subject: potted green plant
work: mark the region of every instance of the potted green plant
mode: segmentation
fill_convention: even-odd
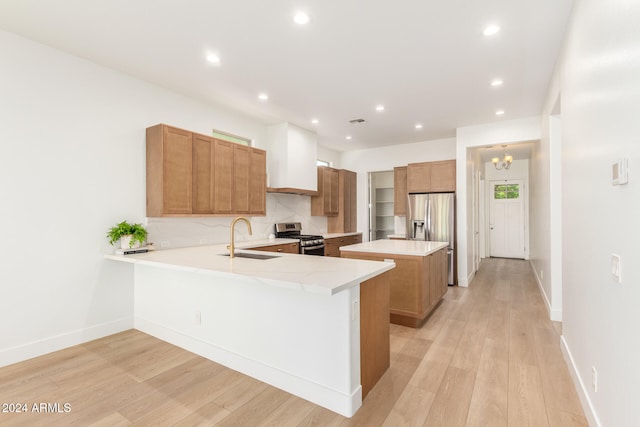
[[[140,224],[130,224],[126,221],[122,221],[108,231],[107,236],[111,245],[113,245],[116,241],[120,240],[121,249],[136,248],[145,242],[148,234],[146,229]]]

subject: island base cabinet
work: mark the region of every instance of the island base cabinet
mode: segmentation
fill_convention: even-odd
[[[390,297],[389,318],[391,323],[419,329],[447,291],[446,281],[447,261],[445,248],[426,256],[393,255],[364,252],[341,251],[341,257],[368,260],[383,261],[391,259],[395,262],[396,268],[384,274],[389,275],[389,289]]]

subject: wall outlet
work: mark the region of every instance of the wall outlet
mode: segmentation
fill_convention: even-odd
[[[540,274],[540,278],[541,280],[544,279],[544,272],[541,268]]]
[[[161,241],[160,243],[160,247],[163,248],[169,247],[170,245],[170,241]]]
[[[598,376],[596,368],[593,365],[592,367],[592,387],[594,392],[597,392],[598,390]]]
[[[201,325],[202,322],[202,318],[201,311],[196,311],[194,318],[194,323],[197,325]]]

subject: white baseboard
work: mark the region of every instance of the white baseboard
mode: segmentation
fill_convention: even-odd
[[[587,391],[585,384],[580,375],[564,336],[561,336],[561,348],[571,376],[575,386],[586,418],[590,426],[601,427],[601,424]]]
[[[0,367],[5,366],[23,361],[46,354],[107,336],[133,328],[133,317],[125,317],[120,319],[96,325],[86,328],[50,337],[18,346],[0,350]]]
[[[179,332],[138,317],[134,321],[134,327],[139,330],[150,335],[237,371],[295,395],[347,417],[352,417],[362,404],[362,390],[361,385],[350,395],[334,390],[300,377],[291,374],[282,370],[242,356],[212,344],[183,334]]]
[[[562,309],[553,309],[547,294],[546,293],[542,284],[541,278],[539,276],[537,271],[534,266],[533,261],[529,261],[535,278],[541,294],[545,303],[545,305],[549,314],[550,320],[560,322],[562,322]]]

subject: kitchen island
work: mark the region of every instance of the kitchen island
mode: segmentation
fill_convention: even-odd
[[[388,282],[386,272],[395,267],[392,262],[376,262],[293,254],[236,250],[236,258],[230,259],[225,244],[158,251],[132,255],[106,255],[108,259],[133,264],[134,286],[134,327],[144,332],[349,417],[359,409],[368,386],[366,353],[370,352],[368,338],[370,329],[374,329],[367,319],[388,310],[388,296],[385,304],[367,296],[369,292],[388,295]],[[236,246],[246,248],[284,243],[285,238],[261,242],[246,242]],[[268,259],[243,258],[255,254]]]
[[[383,261],[392,261],[396,264],[396,268],[388,274],[390,278],[390,322],[415,328],[420,326],[442,298],[448,289],[447,280],[447,252],[448,242],[437,242],[406,240],[391,240],[383,239],[339,248],[343,258]]]

